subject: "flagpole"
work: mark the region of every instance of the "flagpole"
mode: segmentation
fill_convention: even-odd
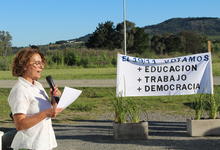
[[[127,55],[127,51],[126,48],[127,50],[126,46],[127,48],[126,37],[126,2],[125,1],[127,0],[123,0],[123,13],[124,27],[124,54]]]

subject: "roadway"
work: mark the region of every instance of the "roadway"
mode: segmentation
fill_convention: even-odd
[[[68,86],[69,87],[115,87],[116,85],[116,80],[114,79],[90,79],[92,80],[87,79],[84,79],[80,80],[54,80],[55,84],[56,84],[60,87]],[[0,80],[0,88],[10,88],[15,84],[16,80]],[[214,79],[214,85],[220,85],[220,76],[215,76]],[[46,81],[47,80],[39,80],[45,88],[49,87]]]

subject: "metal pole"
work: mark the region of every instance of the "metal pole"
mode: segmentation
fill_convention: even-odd
[[[127,0],[123,0],[123,13],[124,27],[124,54],[127,55],[126,48],[127,47],[126,42],[126,2],[125,1]]]

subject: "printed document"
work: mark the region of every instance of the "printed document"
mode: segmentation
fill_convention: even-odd
[[[80,95],[82,91],[81,90],[73,89],[75,88],[65,87],[63,92],[58,103],[57,108],[61,108],[64,109],[74,102],[79,96]]]

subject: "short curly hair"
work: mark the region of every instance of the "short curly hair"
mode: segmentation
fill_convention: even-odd
[[[32,47],[25,48],[19,51],[16,55],[13,61],[12,66],[12,75],[17,77],[22,76],[23,76],[25,72],[25,68],[30,60],[31,57],[35,54],[39,54],[41,57],[43,63],[47,63],[46,62],[44,55],[40,52],[38,47],[36,46],[30,46]]]

